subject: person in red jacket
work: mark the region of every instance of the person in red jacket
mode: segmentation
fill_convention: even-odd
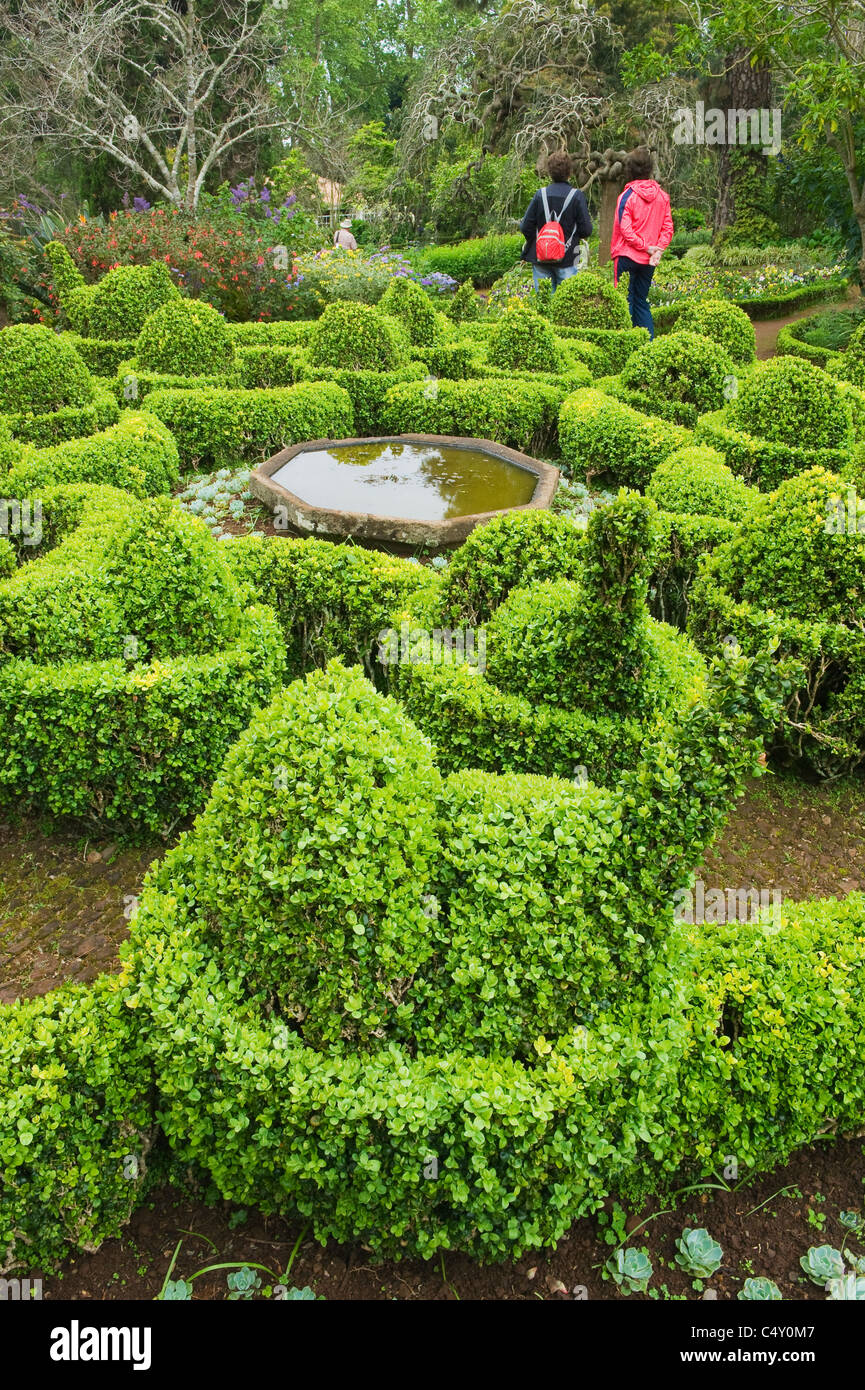
[[[674,234],[669,196],[653,178],[654,160],[650,151],[643,146],[629,155],[625,170],[629,180],[618,201],[611,240],[610,252],[615,268],[615,283],[622,272],[629,274],[628,302],[632,323],[635,327],[647,327],[650,337],[654,338],[654,325],[648,302],[648,294],[656,266]]]

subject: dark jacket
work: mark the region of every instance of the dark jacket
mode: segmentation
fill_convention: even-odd
[[[562,228],[566,243],[570,237],[571,242],[562,261],[556,264],[562,268],[573,267],[579,253],[579,242],[591,235],[592,223],[584,194],[578,189],[562,217]],[[535,246],[537,234],[546,221],[541,194],[539,190],[534,196],[519,227],[526,240],[520,259],[536,263]],[[572,189],[572,185],[562,182],[556,182],[547,186],[547,198],[551,215],[560,212],[568,195]]]

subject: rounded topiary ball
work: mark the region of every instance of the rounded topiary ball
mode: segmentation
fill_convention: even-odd
[[[693,406],[702,413],[718,409],[723,405],[735,380],[734,365],[727,353],[717,344],[698,334],[684,331],[658,338],[640,348],[629,359],[621,373],[620,380],[624,386],[660,403],[669,400],[679,401]]]
[[[709,515],[737,521],[747,515],[759,495],[732,472],[719,451],[709,447],[690,446],[675,452],[657,466],[645,492],[665,511],[695,515]]]
[[[122,265],[110,270],[93,288],[88,300],[89,334],[95,337],[112,340],[135,338],[140,332],[148,316],[162,305],[180,298],[179,291],[171,279],[169,270],[163,261],[155,261],[147,265]]]
[[[806,448],[825,448],[842,447],[848,442],[851,432],[851,411],[839,383],[818,367],[798,357],[784,356],[759,364],[754,373],[743,384],[729,411],[731,422],[746,432],[777,443]]]
[[[166,496],[143,500],[119,531],[105,573],[106,584],[122,610],[130,641],[126,659],[135,660],[216,653],[237,638],[242,612],[238,587],[218,542],[213,539],[205,525]]]
[[[699,300],[685,305],[677,320],[677,328],[701,334],[722,346],[736,363],[751,363],[756,354],[754,325],[743,310],[737,305],[725,300]]]
[[[775,492],[762,496],[734,540],[717,553],[721,582],[739,599],[746,599],[760,608],[770,608],[785,616],[850,624],[861,629],[865,619],[865,514],[858,512],[857,525],[850,527],[849,485],[830,471],[816,467],[785,481]]]
[[[0,329],[0,412],[45,414],[65,407],[79,407],[89,404],[95,396],[95,387],[86,364],[68,341],[44,326],[19,324]]]
[[[357,370],[389,371],[404,365],[407,359],[404,336],[393,322],[377,307],[343,301],[329,305],[315,325],[309,340],[308,357],[313,366]]]
[[[626,299],[610,281],[599,275],[588,271],[581,271],[574,276],[567,278],[552,295],[551,316],[553,323],[566,327],[610,329],[627,329],[632,326]]]
[[[436,835],[436,797],[441,786],[428,743],[394,700],[380,696],[359,670],[335,663],[287,687],[254,721],[230,753],[191,839],[196,898],[210,921],[224,969],[237,977],[243,993],[295,1025],[310,1046],[376,1041],[408,1024],[411,980],[432,951],[428,882],[442,851]]]
[[[230,332],[223,317],[210,305],[203,301],[178,299],[164,305],[149,316],[138,337],[136,356],[140,367],[161,373],[184,375],[220,374],[228,370],[233,362],[234,348]]]
[[[442,330],[433,303],[420,285],[404,276],[394,277],[378,304],[380,311],[397,320],[407,332],[412,344],[419,346],[432,346],[441,340]]]
[[[489,338],[487,356],[491,365],[505,369],[556,372],[562,368],[561,356],[553,330],[547,321],[527,306],[518,304],[508,310],[496,324]]]

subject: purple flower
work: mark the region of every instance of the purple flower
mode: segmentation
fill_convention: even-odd
[[[269,203],[271,197],[269,189],[267,187],[263,187],[259,194],[259,198],[261,202]]]
[[[133,207],[134,211],[143,213],[151,209],[151,205],[149,201],[142,197],[135,197],[133,200]]]

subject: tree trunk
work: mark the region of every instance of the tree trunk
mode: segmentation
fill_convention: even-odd
[[[726,109],[769,109],[771,101],[771,70],[763,64],[751,65],[749,50],[740,47],[728,56],[726,77],[723,86],[718,88],[713,98],[720,105],[726,102]],[[715,236],[725,228],[733,224],[736,216],[735,181],[730,155],[730,144],[718,145],[718,189],[715,208],[713,232]],[[759,160],[765,167],[765,158],[758,148],[750,150],[743,146],[750,159]]]
[[[624,185],[621,177],[611,180],[602,180],[598,228],[599,241],[598,256],[599,265],[606,265],[610,260],[610,243],[614,224],[617,201]]]

